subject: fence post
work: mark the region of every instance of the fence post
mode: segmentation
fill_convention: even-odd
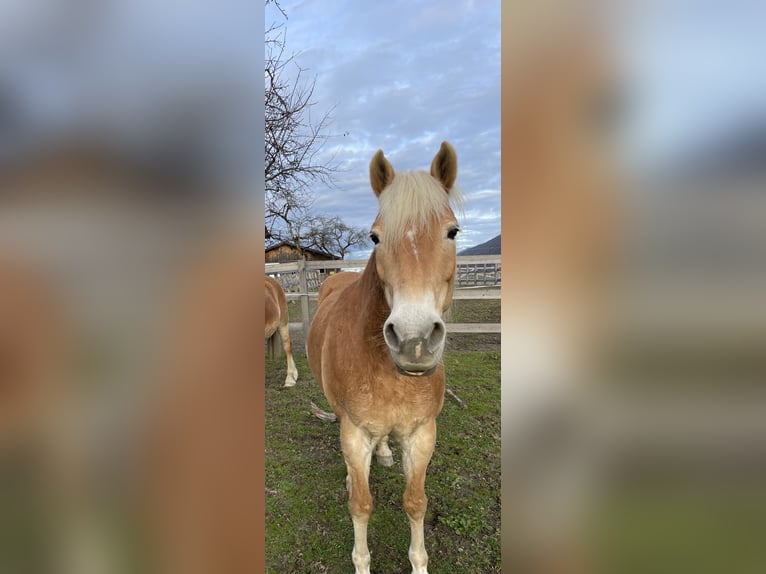
[[[298,262],[298,268],[299,282],[301,294],[300,296],[301,302],[301,312],[302,316],[304,340],[307,340],[309,330],[310,322],[309,308],[308,287],[306,265],[306,260],[301,258]]]

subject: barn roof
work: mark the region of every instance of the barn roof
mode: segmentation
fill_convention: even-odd
[[[315,255],[325,257],[334,260],[338,260],[341,258],[336,255],[332,254],[322,251],[310,248],[303,247],[302,251]],[[266,253],[273,251],[282,247],[289,247],[293,249],[298,249],[294,243],[289,241],[284,240],[270,246],[266,247],[265,252]]]

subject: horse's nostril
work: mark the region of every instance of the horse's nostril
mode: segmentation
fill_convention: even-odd
[[[428,338],[428,345],[431,350],[435,350],[438,346],[442,344],[446,335],[446,331],[442,322],[435,322],[433,325],[433,329],[430,334]]]
[[[395,349],[399,349],[401,345],[401,341],[396,333],[394,325],[391,321],[385,325],[384,330],[384,337],[387,344],[391,347]]]

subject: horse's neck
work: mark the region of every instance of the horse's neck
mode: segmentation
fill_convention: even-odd
[[[359,299],[360,322],[366,334],[376,339],[385,347],[382,333],[384,324],[390,312],[390,308],[386,300],[382,282],[377,272],[375,254],[373,252],[359,280],[355,285]]]

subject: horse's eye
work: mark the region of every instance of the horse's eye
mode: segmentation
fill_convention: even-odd
[[[455,239],[458,232],[459,232],[459,228],[457,227],[454,227],[450,228],[447,234],[447,238],[451,240]]]
[[[370,236],[370,240],[376,245],[378,244],[380,240],[378,234],[374,232],[371,232],[369,238]]]

